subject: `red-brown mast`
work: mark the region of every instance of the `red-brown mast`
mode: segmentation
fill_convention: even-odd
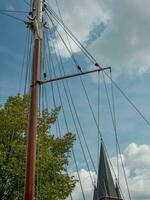
[[[37,128],[37,118],[38,106],[39,86],[37,82],[39,78],[40,59],[41,51],[42,30],[42,14],[43,0],[33,0],[32,11],[32,17],[30,20],[29,25],[31,28],[33,32],[34,36],[34,45],[33,56],[32,73],[32,77],[31,94],[29,118],[28,131],[28,139],[27,154],[26,173],[25,182],[24,199],[27,200],[33,200],[35,196],[34,194],[35,192],[35,176],[36,156],[36,148]]]

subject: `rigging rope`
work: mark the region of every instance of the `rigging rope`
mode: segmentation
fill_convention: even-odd
[[[135,110],[141,117],[142,119],[143,117],[143,119],[146,123],[146,124],[150,126],[150,121],[146,119],[146,118],[143,114],[137,107],[134,103],[125,93],[118,85],[106,72],[104,72],[107,77],[111,80],[113,84],[124,97]]]
[[[80,76],[80,80],[84,91],[89,105],[92,115],[98,130],[101,138],[102,138],[102,134],[99,127],[98,128],[98,124],[94,114],[94,112],[91,105],[87,92],[85,86],[83,82],[83,80]],[[57,29],[56,32],[57,32],[59,36],[62,40],[70,55],[73,60],[74,64],[75,62],[76,67],[79,66],[79,65],[75,59],[72,55],[72,53],[66,44],[62,37],[58,31]],[[53,21],[48,13],[47,14],[52,24],[54,25]],[[78,69],[77,67],[76,69]]]
[[[73,33],[69,30],[69,28],[65,25],[64,24],[54,11],[50,6],[47,8],[48,11],[62,28],[65,29],[66,29],[68,35],[80,49],[89,59],[95,66],[100,67],[98,63],[97,63],[95,59],[87,50],[81,43],[77,38],[78,37],[75,37]]]
[[[114,131],[115,135],[116,146],[117,160],[117,168],[118,176],[119,178],[119,162],[118,158],[119,154],[118,156],[119,153],[121,157],[121,151],[119,151],[120,147],[118,138],[116,128],[116,122],[114,116],[115,116],[115,112],[113,115],[113,108],[112,108],[111,107],[110,99],[109,96],[107,87],[104,74],[102,72],[103,76],[103,80],[106,93],[107,100],[110,113],[112,121]],[[118,179],[115,172],[110,158],[107,151],[106,146],[105,147],[106,151],[108,159],[109,159],[110,164],[112,168],[112,170],[114,174],[115,178],[118,182],[119,184],[119,179]],[[129,198],[131,200],[130,197],[130,193],[128,185],[127,178],[125,171],[123,171],[124,173],[124,177],[125,179],[128,192]],[[111,88],[111,92],[113,96],[113,94],[112,87]],[[123,161],[122,163],[122,159],[121,162],[122,166],[124,166]],[[113,106],[114,108],[114,102],[113,102]],[[111,100],[113,101],[114,101],[115,100]]]
[[[25,68],[26,66],[25,77],[24,90],[23,94],[26,95],[28,93],[29,95],[29,91],[31,90],[30,84],[31,86],[31,67],[32,59],[31,55],[33,42],[33,39],[31,34],[30,33],[28,38],[27,45],[27,55],[25,65],[26,63]]]
[[[82,134],[83,135],[86,146],[90,155],[90,159],[92,160],[92,157],[89,150],[84,136],[83,133],[81,126],[79,122],[80,122],[77,116],[77,114],[75,111],[76,116],[78,120],[78,122],[80,126]],[[74,55],[72,53],[68,48],[68,46],[67,49],[71,55],[72,58],[76,65],[77,65],[77,63],[75,59],[72,55]],[[79,136],[77,128],[76,127],[76,131],[78,135],[79,141],[81,140]],[[81,141],[80,143],[82,150],[82,151],[84,155],[85,158],[85,156],[82,146],[82,145]],[[67,45],[65,43],[63,39],[63,42],[66,48]],[[61,38],[62,40],[62,38],[58,31],[57,32]],[[52,25],[54,25],[53,21],[51,19]],[[87,166],[88,166],[88,162],[86,161],[86,157],[85,160],[87,164]],[[89,167],[88,168],[89,173],[90,172]],[[75,107],[74,110],[76,111]],[[71,112],[72,114],[72,111]],[[95,167],[94,168],[95,170]],[[96,170],[95,171],[96,173]],[[90,176],[91,178],[91,175]],[[94,183],[93,184],[94,186]]]
[[[76,131],[76,132],[78,136],[82,151],[85,161],[87,165],[89,171],[90,171],[89,168],[89,167],[86,157],[83,147],[80,136],[78,130],[75,120],[74,116],[73,115],[73,111],[71,107],[70,101],[68,95],[66,91],[66,89],[64,85],[65,84],[63,84],[65,92],[65,93],[68,103],[72,118]],[[61,102],[61,106],[63,106],[62,103],[62,101],[59,88],[58,83],[57,81],[56,83],[59,95],[60,100]],[[56,73],[54,69],[53,68],[54,72],[55,77],[56,77]],[[67,121],[65,117],[65,119],[65,124]]]
[[[100,131],[99,124],[98,124],[93,111],[88,95],[83,81],[81,77],[80,76],[81,83],[85,93],[86,97],[87,98],[90,109],[93,116],[93,118],[98,129],[98,131],[100,134],[101,140],[102,138],[102,136]],[[63,39],[57,29],[56,31],[63,42],[64,44],[71,56],[78,69],[79,69],[78,66],[79,66],[73,55],[72,49],[69,40],[68,42],[71,49],[72,50],[70,50]],[[116,128],[114,123],[115,117],[114,112],[113,115],[111,110],[112,109],[110,109],[113,122],[113,125],[116,133]],[[53,25],[54,25],[54,24],[52,20],[49,15],[48,15]],[[130,199],[130,195],[128,185],[127,186],[129,195],[129,197]],[[119,170],[119,164],[117,164],[118,168],[118,172]],[[113,106],[113,112],[114,110],[114,104]],[[117,144],[116,146],[116,152],[117,150]],[[63,25],[64,27],[64,24],[62,20]],[[67,34],[66,30],[65,33]],[[127,185],[127,180],[126,183]],[[110,102],[108,103],[110,104]],[[110,107],[110,105],[108,106]],[[65,28],[64,29],[65,31]],[[119,175],[119,172],[118,173]]]
[[[67,92],[66,88],[64,84],[64,81],[63,83],[62,81],[63,85],[66,95],[68,101],[69,103],[69,97],[70,95],[71,104],[72,102],[73,107],[78,123],[81,130],[82,135],[84,139],[85,144],[91,160],[93,165],[94,170],[96,171],[95,168],[93,160],[90,152],[86,141],[85,138],[82,127],[81,128],[81,124],[78,116],[77,111],[75,107],[75,105],[73,101],[73,100],[69,86],[68,81],[66,81],[67,87],[69,94],[69,96],[68,97],[66,90]],[[62,69],[63,71],[63,75],[60,67],[59,69],[61,76],[66,74],[64,68],[60,54],[60,51],[59,54],[60,63],[59,62],[57,57],[58,66],[61,66],[58,64],[61,64]],[[73,116],[73,111],[72,114]],[[54,43],[52,44],[54,45]],[[52,47],[54,48],[54,46]],[[58,43],[57,44],[58,46]],[[70,109],[71,111],[71,108]]]
[[[10,10],[0,9],[0,12],[4,12],[13,13],[24,13],[22,14],[26,13],[30,13],[27,11],[23,11],[19,10],[21,11],[17,10]]]
[[[51,62],[50,60],[51,65],[50,66],[52,66],[53,69],[52,70],[55,76],[55,70],[53,61],[51,56],[51,52],[49,51],[49,47],[47,53],[49,53],[49,54],[51,58]],[[78,176],[79,176],[79,172],[78,167],[76,162],[75,153],[74,155],[74,150],[72,149],[73,158],[75,163],[76,168]],[[60,91],[58,85],[57,86],[58,91],[61,104],[62,108],[63,107],[62,104],[62,100],[60,95]],[[82,192],[83,198],[85,200],[83,188],[81,181],[80,184]],[[68,125],[66,124],[67,130],[69,133]],[[60,136],[61,138],[61,134],[60,127],[57,128],[59,128]],[[45,41],[46,44],[48,44],[48,40],[47,42]],[[72,200],[72,195],[70,195],[70,196]],[[64,109],[63,108],[63,113],[64,113]],[[65,119],[66,123],[68,122],[66,120]],[[54,93],[54,92],[55,91],[51,92]],[[80,176],[79,179],[80,181]],[[49,64],[47,65],[49,66]],[[48,61],[48,58],[47,59]],[[50,73],[50,70],[49,71]]]
[[[114,121],[114,130],[115,136],[116,148],[117,162],[117,169],[118,175],[117,180],[119,184],[119,178],[120,180],[119,173],[119,154],[118,156],[119,152],[117,144],[118,137],[117,130],[116,118],[115,107],[115,101],[114,94],[114,90],[113,85],[111,80],[111,89],[112,103],[112,109]],[[110,76],[112,79],[112,73],[110,70]]]
[[[79,43],[82,51],[84,51],[82,52],[86,51],[85,55],[89,58],[88,56],[90,56],[90,59],[93,64],[97,64],[96,66],[99,67],[101,66],[96,63],[99,63],[96,60],[87,50],[78,40],[69,29],[65,24],[64,26],[64,24],[51,7],[49,6],[47,9],[47,10],[60,25],[65,29],[66,29],[69,36],[70,36],[70,33],[73,38],[72,39],[75,43],[75,41]],[[136,106],[123,91],[113,79],[111,79],[111,77],[105,72],[104,72],[109,79],[111,80],[114,85],[121,93],[132,106],[136,111],[143,119],[150,127],[150,123],[142,113]],[[74,41],[73,39],[74,37]]]
[[[84,155],[84,156],[85,157],[84,151],[83,152],[82,143],[80,142],[81,148]],[[77,132],[78,136],[80,138],[79,134],[78,134],[78,131],[76,126],[76,132]],[[84,136],[84,139],[86,144],[86,146],[88,148],[87,144]],[[74,115],[72,114],[72,109],[70,108],[72,116]],[[86,161],[87,165],[88,166],[88,163],[87,163],[86,158],[85,158],[85,161]],[[88,167],[88,170],[90,174],[90,170],[89,170],[89,167]],[[90,156],[90,159],[92,159],[92,157]],[[79,119],[77,118],[78,119],[78,123],[79,123]],[[75,110],[75,107],[74,107],[74,110]],[[81,125],[80,125],[80,128],[81,128]],[[76,115],[76,117],[78,116]],[[95,166],[94,169],[95,169]],[[71,96],[70,97],[71,98]],[[68,100],[69,101],[69,99]],[[79,140],[80,141],[80,139]],[[89,152],[89,150],[88,151]],[[96,172],[96,170],[95,171]],[[48,43],[48,42],[47,42]],[[53,48],[54,48],[54,47]],[[59,54],[60,55],[60,54]],[[66,82],[67,82],[67,81]],[[68,86],[69,87],[69,86]],[[66,94],[67,95],[67,94]],[[67,98],[68,98],[68,97]],[[76,113],[76,112],[75,112]],[[75,124],[75,123],[74,123]],[[82,130],[82,129],[81,129]],[[82,132],[82,131],[81,132]],[[93,182],[93,181],[92,181]],[[94,185],[94,184],[93,184]],[[100,186],[101,187],[101,186]]]
[[[23,73],[24,69],[26,56],[26,52],[28,48],[27,45],[28,47],[27,43],[28,45],[29,34],[29,30],[26,31],[25,45],[23,54],[23,58],[22,61],[23,59],[22,63],[20,76],[19,85],[18,93],[20,94],[21,90],[21,82],[23,77]]]
[[[21,22],[25,23],[25,21],[15,16],[9,14],[1,11],[0,14],[6,16],[7,16]]]
[[[31,2],[32,0],[30,2],[30,3],[26,1],[28,0],[24,0],[24,3],[30,7],[31,7]]]
[[[97,118],[98,124],[98,131],[100,128],[100,99],[101,95],[100,86],[100,72],[98,72],[98,97],[97,101],[98,105],[98,111],[97,116],[98,114]],[[100,143],[99,130],[98,132],[98,136],[97,134],[98,142],[98,160],[97,165],[99,168],[99,164],[100,152]]]
[[[100,131],[99,122],[99,113],[98,116],[98,120],[96,120],[96,118],[94,114],[93,108],[92,108],[88,94],[84,84],[83,79],[82,80],[80,76],[81,83],[87,99],[89,106],[93,116],[93,118],[97,127],[99,133],[102,140],[102,136]],[[112,107],[114,108],[111,108],[111,104],[109,101],[109,106],[113,123],[115,133],[116,137],[116,140],[119,146],[119,143],[117,137],[116,128],[116,124],[115,109],[114,100],[113,91],[112,93],[112,99],[113,103]],[[150,123],[144,116],[137,108],[135,105],[125,94],[117,85],[117,87],[119,90],[128,101],[135,109],[148,124],[150,125]],[[73,60],[76,65],[77,69],[79,69],[78,66],[79,66],[73,54],[72,47],[71,49],[71,44],[69,44],[70,50],[68,47],[58,31],[56,29],[57,33],[63,42],[69,53],[70,53]],[[61,22],[64,30],[65,30],[67,36],[66,28],[62,19],[61,18]],[[115,84],[116,84],[112,79],[112,77],[109,77],[112,83],[116,86]],[[72,101],[73,100],[70,100],[72,105],[73,105],[74,109],[74,111],[76,110]],[[76,113],[76,117],[79,124],[80,124],[79,121],[78,116]],[[72,99],[71,95],[69,93],[70,99]],[[107,97],[110,102],[109,97],[107,93]],[[108,92],[106,86],[105,88],[108,94]],[[118,166],[118,172],[119,170],[119,164],[117,164]],[[131,200],[130,194],[129,192],[129,197]],[[68,38],[68,43],[70,43],[69,40]],[[78,133],[78,128],[76,129]],[[84,194],[83,197],[85,200]],[[94,63],[95,65],[95,61],[96,61],[95,59]],[[81,49],[84,51],[86,50]],[[54,22],[52,21],[51,21],[52,23]],[[83,129],[81,128],[80,128],[81,130]],[[92,62],[92,57],[91,60]],[[59,93],[60,95],[60,90]],[[75,123],[75,118],[74,121]],[[81,143],[80,146],[82,143],[81,141]],[[124,168],[123,169],[125,172]],[[81,187],[83,190],[82,186]],[[56,75],[55,73],[54,75]],[[119,174],[119,172],[117,173]],[[119,177],[119,175],[117,176]],[[57,3],[57,0],[56,1]],[[87,55],[88,57],[88,54]],[[54,69],[54,66],[53,67]],[[58,90],[58,87],[57,88]],[[99,108],[98,109],[99,111]],[[59,128],[60,130],[60,127]],[[120,153],[120,150],[119,151]],[[74,152],[73,153],[74,155]],[[117,159],[118,161],[118,158]]]
[[[67,31],[65,27],[65,23],[64,23],[62,15],[59,7],[58,2],[59,1],[55,0],[58,11],[62,22],[63,28],[64,29],[67,40],[69,47],[68,49],[70,50],[72,58],[74,61],[78,70],[81,72],[82,72],[82,71],[81,67],[77,64],[75,56],[73,52],[73,50],[68,36]]]
[[[76,168],[78,177],[79,178],[80,186],[83,198],[85,200],[85,196],[82,184],[80,177],[78,166],[76,161],[75,152],[74,154],[74,150],[72,147],[72,153]],[[55,69],[54,66],[53,61],[49,47],[48,45],[48,50],[48,51],[51,58],[51,63],[53,68],[53,72],[56,77]],[[61,106],[63,107],[62,102],[62,101],[59,88],[58,83],[56,83],[59,95]],[[63,112],[63,113],[65,120],[66,127],[68,132],[69,132],[68,124],[67,123],[66,116],[63,108]],[[48,43],[48,39],[46,36],[47,41],[47,45]],[[71,198],[72,200],[72,195]]]
[[[96,125],[101,138],[102,138],[102,134],[98,126],[97,121],[95,117],[94,112],[91,105],[87,92],[85,86],[83,82],[83,80],[80,76],[80,80],[84,91],[89,105],[92,115]],[[72,53],[69,49],[65,42],[58,31],[59,30],[56,30],[58,34],[62,40],[65,46],[70,54],[71,57],[76,65],[77,66],[79,66],[77,62],[73,56],[72,58]],[[48,16],[49,18],[53,25],[54,25],[54,24],[49,14]]]

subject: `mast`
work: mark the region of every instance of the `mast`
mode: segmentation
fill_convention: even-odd
[[[29,20],[28,25],[31,29],[33,33],[34,39],[33,59],[32,64],[32,83],[31,87],[30,104],[29,118],[28,127],[28,137],[27,135],[28,141],[27,152],[26,171],[25,180],[24,199],[27,200],[33,200],[35,196],[34,194],[35,188],[35,178],[36,158],[36,148],[37,128],[37,117],[38,107],[39,89],[39,85],[37,81],[39,78],[39,72],[41,56],[41,45],[43,28],[42,19],[43,18],[42,14],[43,0],[33,0],[32,11],[32,17],[29,17]]]

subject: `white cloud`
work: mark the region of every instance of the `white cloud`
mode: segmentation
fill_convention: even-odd
[[[98,3],[103,1],[99,0],[101,1],[93,0],[81,0],[83,1],[78,0],[74,1],[73,0],[67,1],[69,0],[60,1],[58,0],[60,11],[61,9],[62,16],[65,24],[69,27],[70,27],[73,33],[78,36],[78,40],[79,39],[82,41],[84,41],[88,35],[92,27],[94,22],[98,21],[106,23],[109,17],[105,9],[102,9],[101,4]],[[54,9],[58,12],[53,2],[53,5]],[[50,4],[51,6],[51,2],[50,0]]]
[[[102,22],[108,25],[102,35],[89,47],[91,53],[95,55],[99,62],[103,61],[113,67],[113,71],[115,71],[115,76],[119,76],[121,73],[125,73],[141,75],[144,73],[149,71],[150,67],[150,59],[149,55],[150,49],[149,37],[150,33],[150,14],[149,9],[150,5],[150,1],[146,0],[128,0],[124,1],[116,0],[82,0],[72,1],[74,0],[66,1],[68,0],[60,1],[58,0],[64,21],[70,28],[77,37],[81,42],[86,41],[96,21]],[[72,47],[75,52],[80,50],[71,42]],[[64,48],[62,44],[60,44],[61,52],[64,53]],[[65,38],[65,34],[62,32],[63,37]],[[54,3],[52,3],[54,8],[56,7]]]
[[[131,144],[125,149],[124,154],[126,158],[126,165],[133,169],[138,167],[139,168],[143,168],[143,167],[145,168],[150,166],[150,157],[149,159],[150,151],[150,146],[146,145],[137,145],[133,143],[134,144]],[[134,162],[133,164],[133,160],[134,158]]]
[[[104,24],[108,22],[109,17],[105,9],[103,9],[97,0],[81,0],[83,1],[78,0],[74,1],[73,0],[67,1],[69,0],[60,1],[58,0],[60,11],[61,9],[61,14],[64,22],[74,34],[81,42],[83,42],[87,40],[90,32],[93,28],[94,24],[97,23],[103,22]],[[59,43],[60,51],[62,55],[67,57],[69,55],[66,53],[66,49],[62,43],[59,38]],[[73,52],[78,52],[79,48],[75,45],[75,43],[70,40],[71,46],[73,50]],[[60,31],[61,35],[68,45],[67,37],[66,39],[66,34],[63,30],[59,28],[58,30]],[[49,3],[58,14],[59,18],[60,17],[58,11],[54,2],[50,1]]]
[[[129,187],[131,194],[131,199],[134,200],[149,200],[150,198],[150,192],[149,188],[150,182],[150,170],[149,172],[150,164],[150,145],[138,145],[134,143],[132,143],[127,146],[123,152],[121,156],[122,156],[123,163],[125,167],[126,172],[129,185]],[[90,179],[89,172],[83,169],[79,172],[80,174],[81,180],[83,185],[84,193],[85,191],[86,200],[91,200],[93,196],[93,186]],[[119,160],[120,172],[120,184],[124,195],[126,200],[128,200],[128,198],[127,189],[125,185],[125,181],[123,177],[123,172],[121,169],[121,163]],[[73,199],[76,200],[83,200],[82,195],[79,183],[78,183],[73,193]],[[111,160],[113,164],[115,172],[116,171],[117,171],[116,157],[112,157]],[[96,174],[93,172],[91,172],[93,179],[96,180]],[[77,173],[73,173],[73,174],[77,179]]]
[[[149,170],[150,166],[150,156],[149,158],[150,152],[150,145],[139,145],[132,143],[134,144],[131,144],[126,148],[124,152],[125,160],[125,165],[128,169],[130,173],[129,174],[129,184],[131,193],[133,198],[136,199],[142,200],[146,200],[150,199],[150,192],[149,188],[150,182],[150,174]]]
[[[91,179],[92,176],[93,182],[96,178],[96,176],[95,172],[90,171],[91,175],[91,176],[90,178],[89,172],[83,169],[81,169],[79,173],[80,174],[80,178],[82,183],[83,189],[85,196],[86,200],[91,200],[93,195],[93,187]],[[80,183],[78,182],[75,189],[72,194],[73,199],[76,200],[82,200],[83,198],[83,196],[81,190]],[[78,176],[76,172],[75,172],[71,175],[75,176],[78,180]]]
[[[128,0],[124,1],[116,0],[114,1],[108,0],[104,2],[107,10],[109,10],[110,20],[107,27],[102,36],[100,37],[92,44],[91,49],[96,56],[99,60],[103,60],[111,65],[118,75],[124,72],[132,73],[137,74],[142,74],[150,69],[150,60],[149,56],[150,46],[149,40],[150,30],[150,20],[149,22],[150,13],[148,8],[150,7],[150,1],[144,0],[143,1],[137,0]]]

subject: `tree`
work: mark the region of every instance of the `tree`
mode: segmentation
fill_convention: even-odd
[[[57,107],[50,113],[46,110],[42,111],[41,115],[38,119],[37,151],[36,184],[36,194],[40,200],[61,200],[65,199],[71,192],[75,186],[76,180],[71,176],[67,172],[68,159],[75,137],[72,133],[68,133],[63,137],[59,138],[49,133],[49,130],[53,124],[55,124],[61,107]],[[26,139],[28,111],[28,96],[21,97],[20,95],[13,97],[9,97],[7,101],[4,106],[0,108],[0,199],[15,200],[19,200],[23,199],[25,166],[25,161],[26,143],[27,139]]]

